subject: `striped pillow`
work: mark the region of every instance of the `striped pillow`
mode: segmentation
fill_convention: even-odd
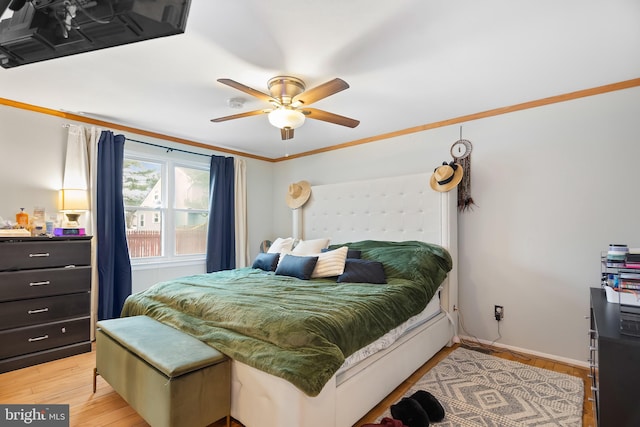
[[[339,276],[344,272],[345,262],[347,255],[348,249],[347,245],[343,247],[333,250],[317,254],[318,260],[311,276],[312,278],[333,277]]]

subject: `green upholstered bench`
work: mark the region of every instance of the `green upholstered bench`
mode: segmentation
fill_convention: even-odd
[[[226,417],[227,426],[230,426],[230,362],[228,358],[216,350],[195,338],[146,316],[134,316],[97,322],[96,343],[96,368],[94,372],[94,393],[96,389],[96,376],[101,375],[152,427],[177,426],[205,426]]]

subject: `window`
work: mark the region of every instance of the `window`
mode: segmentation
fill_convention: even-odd
[[[208,219],[209,193],[209,163],[192,163],[131,152],[126,150],[123,169],[123,192],[126,220],[126,232],[130,255],[135,264],[156,260],[173,260],[189,258],[202,258],[206,251],[206,235]]]

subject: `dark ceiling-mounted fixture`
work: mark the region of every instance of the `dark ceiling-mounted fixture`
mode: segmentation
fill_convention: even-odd
[[[0,65],[6,69],[26,64],[166,36],[184,33],[191,0],[0,0],[0,16],[8,9],[14,11],[12,16],[0,21]]]
[[[233,80],[224,78],[217,81],[253,96],[271,104],[273,108],[263,109],[212,119],[210,120],[215,123],[262,114],[268,114],[269,123],[281,130],[281,136],[283,140],[292,139],[294,135],[294,130],[302,125],[306,118],[319,120],[352,128],[357,127],[360,121],[318,109],[306,107],[311,104],[350,87],[346,82],[338,78],[332,80],[306,91],[305,83],[301,79],[290,76],[278,76],[269,80],[267,85],[270,95],[244,85]]]

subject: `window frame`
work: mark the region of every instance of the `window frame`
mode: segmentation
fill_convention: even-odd
[[[160,164],[161,182],[161,198],[163,202],[160,207],[143,207],[144,211],[143,215],[150,211],[149,217],[144,220],[156,224],[155,217],[159,213],[161,234],[161,244],[163,255],[151,257],[142,257],[130,258],[132,267],[141,267],[159,264],[184,265],[189,265],[206,261],[206,253],[198,254],[188,254],[182,255],[176,254],[175,221],[176,213],[181,213],[186,211],[195,212],[204,212],[209,213],[207,209],[198,209],[188,210],[175,208],[175,169],[181,167],[200,170],[210,173],[210,163],[205,161],[200,162],[171,157],[125,148],[124,153],[124,160],[130,160]],[[137,207],[124,205],[125,210]]]

